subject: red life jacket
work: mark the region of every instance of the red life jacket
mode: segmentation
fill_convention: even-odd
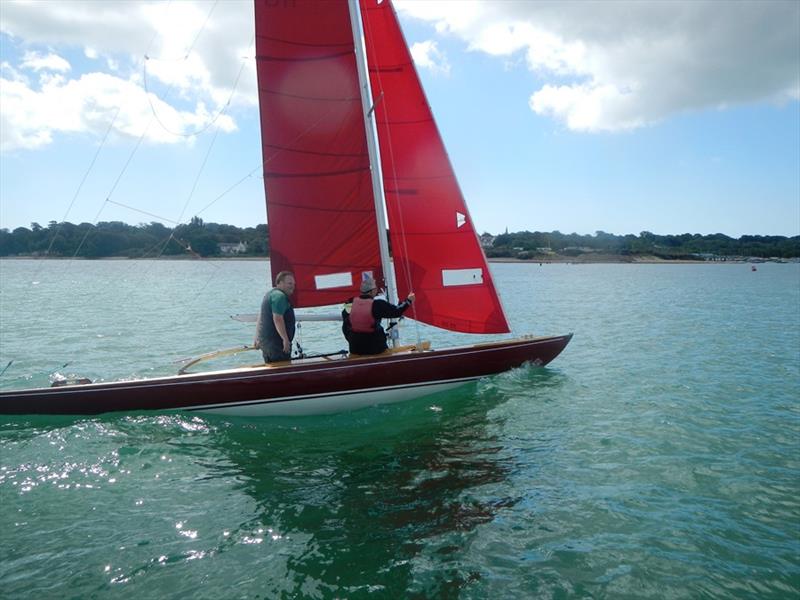
[[[352,331],[360,333],[373,333],[376,331],[375,326],[375,319],[372,313],[373,298],[366,299],[358,297],[353,299],[350,319]]]

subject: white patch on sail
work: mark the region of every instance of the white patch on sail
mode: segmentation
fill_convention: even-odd
[[[444,287],[451,286],[470,285],[483,283],[482,270],[481,268],[472,269],[442,270],[442,279]]]
[[[459,212],[456,212],[457,229],[458,228],[459,228],[465,224],[466,222],[466,215],[463,214]]]
[[[317,290],[344,287],[352,287],[353,283],[351,272],[345,272],[343,273],[338,273],[315,276],[315,285]]]

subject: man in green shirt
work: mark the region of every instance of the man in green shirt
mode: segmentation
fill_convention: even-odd
[[[273,362],[291,360],[291,345],[295,332],[295,317],[293,308],[289,299],[295,289],[295,277],[291,272],[283,271],[276,276],[275,287],[266,294],[262,302],[257,324],[254,346],[261,349],[265,362]]]

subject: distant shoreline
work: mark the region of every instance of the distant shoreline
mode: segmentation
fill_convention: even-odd
[[[747,260],[708,260],[666,259],[653,256],[638,256],[634,257],[618,255],[582,255],[574,257],[559,256],[539,259],[523,259],[496,257],[486,259],[491,263],[522,263],[555,264],[746,264],[752,262]],[[767,259],[759,259],[759,261],[774,262]]]
[[[489,263],[547,264],[696,264],[701,265],[718,264],[746,264],[771,262],[775,264],[800,262],[796,259],[783,259],[779,261],[768,259],[748,260],[744,259],[714,260],[665,259],[654,256],[641,256],[601,255],[582,255],[574,257],[557,256],[539,259],[522,259],[507,257],[495,257],[487,259]],[[199,258],[191,256],[173,256],[156,257],[100,257],[96,258],[76,257],[54,257],[10,256],[0,257],[0,261],[17,260],[34,261],[38,260],[53,261],[135,261],[139,260],[182,261],[268,261],[269,257],[236,256],[226,257],[213,257]]]

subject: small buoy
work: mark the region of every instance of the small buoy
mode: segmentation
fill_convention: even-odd
[[[752,265],[751,267],[751,271],[757,271],[757,269],[755,265]]]

